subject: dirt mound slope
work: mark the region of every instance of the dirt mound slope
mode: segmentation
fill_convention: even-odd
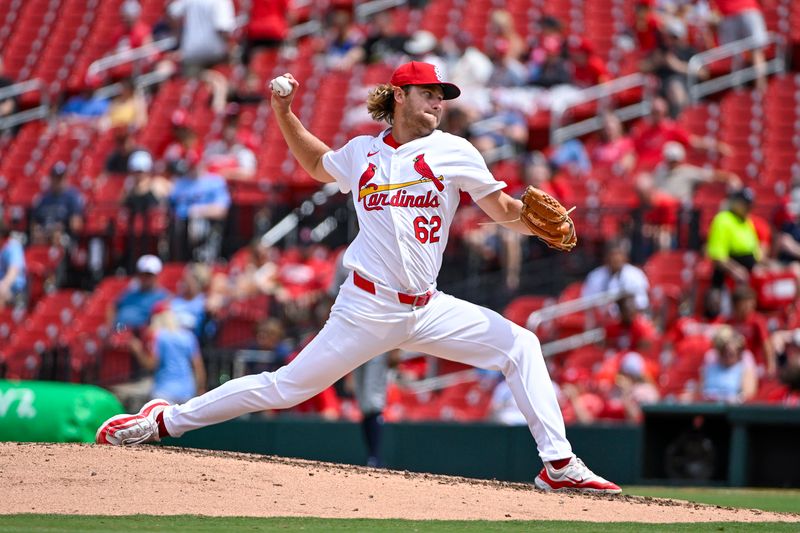
[[[257,455],[152,446],[126,448],[73,444],[36,444],[0,443],[0,514],[37,513],[121,515],[134,514],[233,516],[309,516],[339,518],[395,518],[416,519],[557,520],[657,522],[750,521],[797,521],[800,517],[752,510],[740,510],[629,496],[589,496],[574,494],[546,494],[532,489],[531,485],[384,470]]]

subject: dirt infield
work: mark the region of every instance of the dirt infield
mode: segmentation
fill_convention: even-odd
[[[649,498],[543,494],[527,485],[373,469],[255,455],[149,446],[122,448],[72,444],[32,444],[0,443],[0,514],[39,513],[121,515],[134,514],[192,514],[214,516],[312,516],[334,518],[479,519],[622,521],[646,522],[763,521],[797,521],[799,517],[751,510],[737,510]]]

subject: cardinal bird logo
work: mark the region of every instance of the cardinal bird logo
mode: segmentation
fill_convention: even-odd
[[[359,189],[363,189],[374,176],[375,175],[376,165],[372,163],[369,163],[367,168],[361,176],[359,180]]]
[[[424,154],[420,154],[414,158],[414,167],[415,171],[428,180],[432,181],[438,192],[442,192],[444,189],[444,185],[442,182],[443,176],[436,177],[428,164],[424,161]]]

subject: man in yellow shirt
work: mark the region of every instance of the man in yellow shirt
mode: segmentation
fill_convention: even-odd
[[[747,187],[732,193],[729,197],[729,205],[727,210],[720,211],[713,219],[709,230],[707,246],[707,256],[714,261],[714,271],[712,281],[712,285],[717,288],[721,288],[727,275],[737,283],[748,284],[751,270],[763,258],[755,226],[750,216],[750,212],[754,199],[753,191]]]

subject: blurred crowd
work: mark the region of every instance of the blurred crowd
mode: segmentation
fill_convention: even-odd
[[[130,286],[108,309],[108,327],[127,343],[141,369],[155,371],[154,395],[180,402],[204,390],[207,380],[199,350],[211,346],[259,350],[273,355],[258,368],[271,369],[289,362],[326,319],[337,252],[310,244],[282,250],[255,242],[230,255],[224,246],[226,224],[233,206],[231,187],[257,180],[263,138],[240,122],[242,108],[268,99],[266,83],[251,68],[261,51],[276,51],[289,57],[301,46],[313,49],[315,62],[334,72],[350,72],[363,65],[395,65],[408,60],[430,61],[464,93],[447,108],[442,129],[469,138],[514,196],[530,184],[545,190],[569,205],[603,189],[631,200],[626,207],[644,213],[647,254],[683,247],[676,230],[682,212],[692,208],[698,187],[714,183],[725,189],[730,201],[711,221],[705,253],[714,269],[704,308],[666,324],[652,310],[648,277],[630,262],[628,242],[609,244],[605,264],[589,274],[583,285],[583,296],[616,289],[629,295],[589,319],[605,328],[605,346],[573,354],[553,368],[567,420],[586,422],[600,418],[639,420],[639,403],[655,401],[668,394],[683,400],[744,401],[757,397],[759,379],[780,377],[797,389],[797,325],[791,312],[771,327],[762,312],[765,296],[757,290],[772,276],[800,277],[800,208],[790,201],[769,221],[750,212],[755,199],[743,178],[716,165],[734,152],[727,143],[693,134],[678,120],[687,104],[688,58],[700,51],[749,36],[766,45],[765,23],[756,1],[668,2],[638,0],[629,27],[615,45],[624,55],[612,61],[582,35],[571,34],[557,17],[542,15],[533,38],[523,39],[506,9],[491,10],[487,37],[479,43],[464,31],[444,40],[425,30],[408,32],[396,23],[396,9],[386,9],[359,21],[352,1],[298,7],[290,0],[250,0],[247,13],[237,13],[231,0],[173,0],[155,25],[144,24],[138,0],[121,3],[119,30],[107,54],[119,53],[171,37],[179,39],[175,49],[155,52],[136,64],[136,73],[117,68],[88,79],[87,89],[66,99],[59,108],[60,127],[89,127],[112,133],[114,142],[97,181],[113,208],[127,213],[129,238],[115,267],[133,276]],[[57,161],[45,178],[46,188],[32,206],[26,239],[19,239],[0,223],[0,306],[26,306],[28,281],[23,244],[57,246],[72,252],[72,267],[95,282],[107,272],[107,258],[114,244],[102,239],[82,239],[93,216],[86,213],[83,191],[63,180],[68,165]],[[555,102],[576,101],[581,90],[631,72],[653,73],[658,85],[648,116],[627,124],[611,111],[602,112],[600,132],[558,144],[542,144],[531,138],[531,121]],[[169,124],[156,145],[141,147],[154,90],[140,85],[137,75],[146,71],[193,81],[205,90],[210,117],[220,126],[201,136],[196,121],[181,108],[169,114]],[[519,288],[522,267],[533,245],[495,226],[482,225],[475,205],[460,209],[453,235],[484,263],[499,265],[511,295]],[[692,341],[701,358],[701,372],[677,391],[664,386],[660,374]],[[331,389],[298,409],[343,416],[337,390]],[[165,260],[186,263],[173,293],[159,284]],[[292,27],[321,16],[322,30],[298,43],[291,35]],[[344,127],[351,129],[368,119],[362,102],[347,111]],[[502,414],[508,396],[498,384],[492,410]],[[232,317],[245,320],[248,329],[225,333]],[[114,96],[99,96],[95,89],[116,81]],[[0,101],[0,116],[14,112],[15,100]],[[753,66],[763,71],[764,53],[752,54]],[[767,82],[762,72],[753,86],[763,92]]]

